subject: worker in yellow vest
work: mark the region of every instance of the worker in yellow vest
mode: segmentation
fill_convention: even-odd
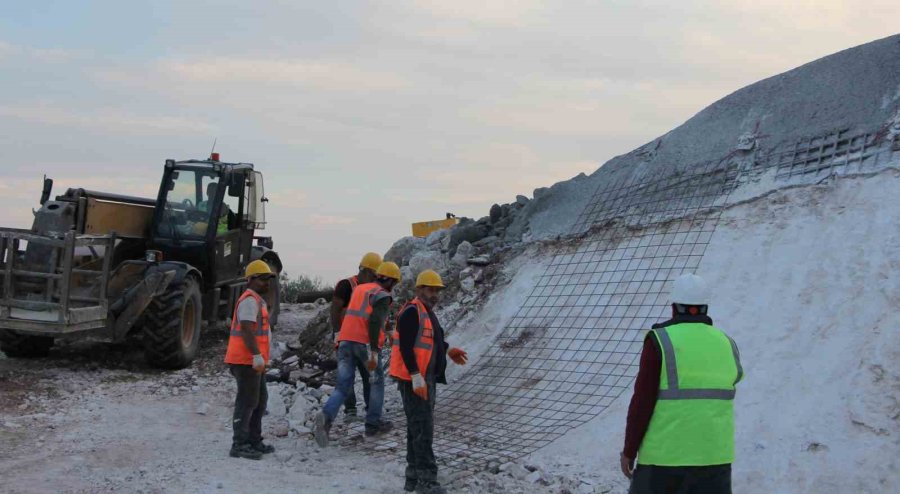
[[[383,262],[376,271],[375,282],[358,285],[353,292],[338,335],[338,364],[335,389],[316,418],[314,434],[317,443],[322,447],[328,446],[330,428],[353,385],[357,365],[364,365],[370,374],[369,400],[365,421],[365,432],[368,437],[389,431],[393,425],[382,417],[384,386],[384,373],[380,352],[385,340],[384,330],[392,302],[391,290],[402,279],[399,267],[394,262]]]
[[[736,384],[742,379],[743,373],[737,345],[726,333],[715,327],[708,313],[710,291],[704,280],[695,274],[685,274],[675,280],[671,298],[673,318],[655,325],[645,339],[633,396],[628,411],[624,448],[620,456],[620,466],[625,476],[632,480],[630,494],[706,493],[711,494],[731,494],[731,465],[734,460],[734,427],[733,404]]]
[[[416,297],[405,305],[399,312],[393,338],[390,362],[390,375],[397,380],[407,421],[407,447],[404,491],[425,494],[442,494],[447,491],[437,481],[437,466],[433,450],[434,408],[436,401],[436,383],[446,384],[445,371],[448,357],[459,365],[465,365],[468,358],[466,352],[458,348],[452,348],[446,343],[444,332],[433,310],[445,285],[438,273],[432,270],[426,270],[418,275],[416,283]]]

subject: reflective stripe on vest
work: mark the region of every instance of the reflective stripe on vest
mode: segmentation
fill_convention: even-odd
[[[397,318],[397,324],[405,311],[412,306],[416,307],[419,323],[414,348],[415,358],[419,373],[424,376],[427,372],[432,356],[434,331],[429,314],[425,306],[418,298],[414,298],[399,311]],[[392,333],[393,340],[389,372],[392,377],[407,381],[411,380],[411,375],[404,362],[400,349],[400,338],[398,329],[396,325]]]
[[[337,340],[369,344],[369,333],[368,324],[375,304],[385,298],[391,299],[390,293],[376,283],[367,283],[356,287],[346,310],[344,314]],[[379,334],[378,346],[382,347],[385,337],[383,327]]]
[[[684,389],[680,388],[676,361],[675,350],[666,327],[654,330],[656,334],[664,355],[665,369],[668,384],[666,389],[660,389],[658,399],[663,400],[710,399],[731,400],[735,397],[735,389],[710,389],[698,388]],[[736,384],[744,376],[737,347],[733,339],[723,334],[728,339],[732,349],[732,353],[737,369],[737,375],[732,385]]]
[[[702,466],[732,463],[734,459],[734,422],[733,401],[735,394],[735,385],[743,375],[737,345],[722,331],[710,325],[699,323],[681,323],[653,330],[649,333],[658,342],[662,356],[658,397],[652,416],[638,453],[638,464],[665,466]]]
[[[234,309],[227,350],[224,363],[244,365],[252,365],[252,355],[243,340],[238,313],[238,308],[245,299],[252,298],[257,302],[259,309],[256,326],[252,333],[255,337],[258,348],[265,361],[269,362],[269,346],[270,332],[269,313],[266,305],[262,297],[253,291],[248,289],[239,297]]]
[[[405,305],[398,314],[397,320],[407,308],[412,305],[416,306],[418,314],[419,326],[415,341],[414,348],[419,348],[429,350],[433,349],[433,344],[423,341],[423,336],[428,337],[433,343],[433,330],[430,323],[430,317],[423,304],[412,301]],[[399,331],[395,328],[393,334],[393,346],[399,347]]]

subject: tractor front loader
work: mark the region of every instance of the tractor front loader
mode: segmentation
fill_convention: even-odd
[[[196,356],[203,322],[215,323],[229,318],[244,286],[243,270],[250,261],[263,259],[278,273],[283,269],[270,237],[255,237],[255,231],[265,227],[263,176],[249,163],[222,163],[214,153],[209,160],[166,161],[158,197],[154,200],[74,188],[50,201],[52,181],[46,178],[40,207],[30,230],[0,228],[0,349],[9,357],[46,357],[56,338],[89,338],[119,343],[130,336],[140,337],[149,363],[170,369],[188,366]],[[268,298],[272,325],[277,324],[279,293],[277,282]]]

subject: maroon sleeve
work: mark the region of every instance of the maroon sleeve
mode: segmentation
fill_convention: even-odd
[[[655,406],[659,389],[662,360],[658,345],[652,336],[648,335],[645,339],[641,355],[639,369],[635,384],[634,393],[631,400],[628,412],[623,453],[625,457],[634,460],[649,425]]]

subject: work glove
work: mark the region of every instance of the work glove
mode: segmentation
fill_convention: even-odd
[[[453,361],[455,363],[459,365],[466,365],[468,357],[466,352],[459,348],[454,347],[448,350],[448,355]]]
[[[424,379],[420,373],[416,373],[411,375],[412,382],[412,386],[414,393],[422,399],[428,401],[428,388],[426,383]]]
[[[367,364],[367,368],[369,372],[373,372],[377,366],[377,356],[378,352],[375,350],[369,350],[369,356]]]
[[[265,370],[265,362],[263,357],[260,353],[252,356],[253,360],[252,361],[252,367],[256,372],[262,374]]]

